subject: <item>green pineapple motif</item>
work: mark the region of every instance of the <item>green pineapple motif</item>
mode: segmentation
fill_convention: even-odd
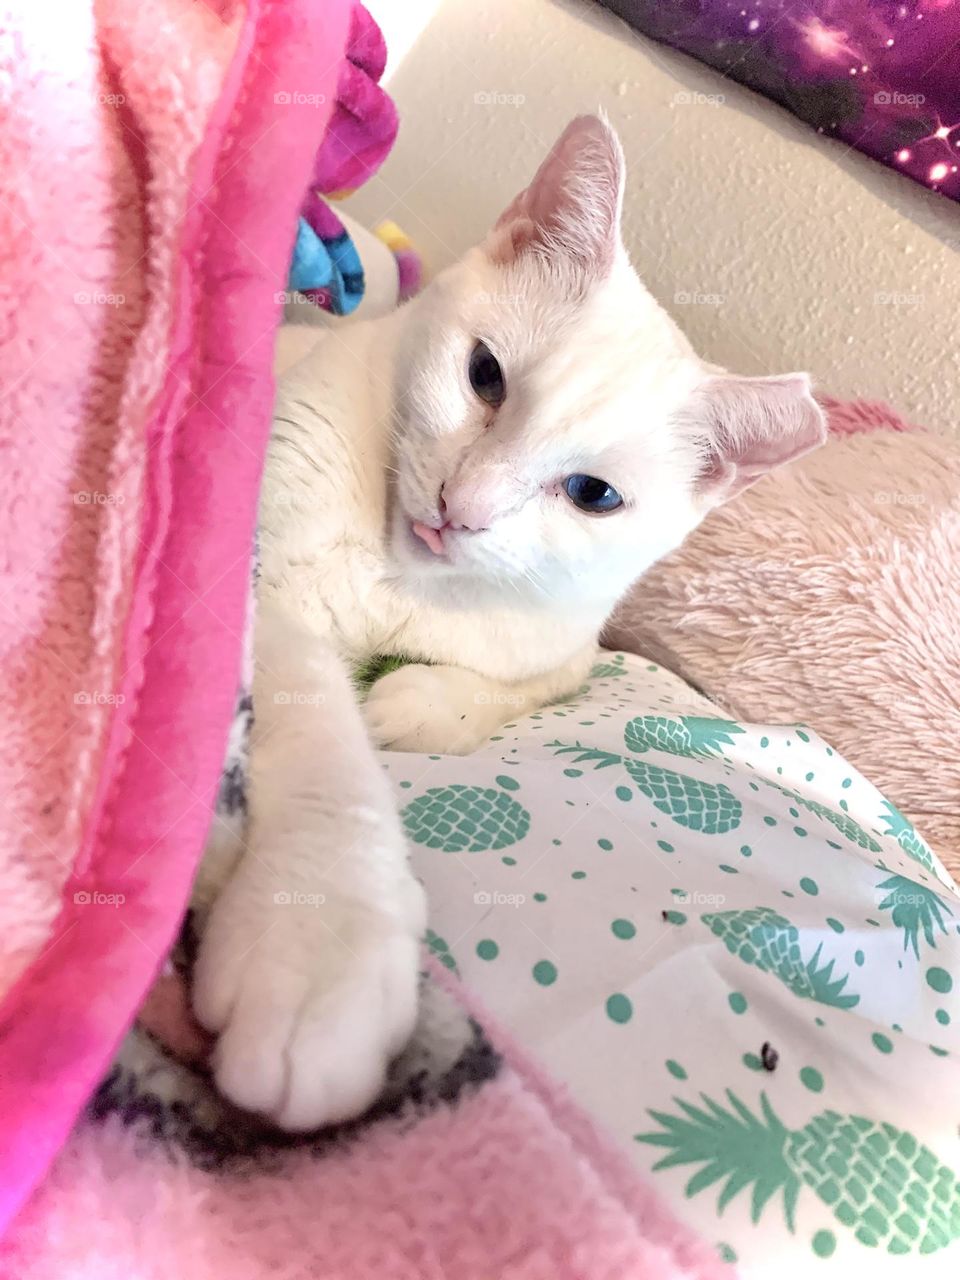
[[[617,678],[626,674],[625,657],[624,653],[616,653],[611,655],[611,661],[601,661],[594,665],[590,672],[590,679]]]
[[[685,755],[704,760],[723,753],[724,746],[733,746],[731,734],[745,732],[736,722],[701,716],[683,716],[679,719],[670,719],[666,716],[637,716],[628,723],[623,735],[627,750],[639,754],[649,750],[668,751],[672,755]]]
[[[952,911],[934,891],[903,876],[893,875],[876,886],[877,890],[886,891],[887,895],[879,905],[879,910],[891,910],[891,919],[896,926],[904,931],[904,952],[912,945],[915,956],[919,959],[919,934],[921,929],[928,946],[936,948],[934,925],[946,936],[947,930],[942,913],[952,917]]]
[[[836,828],[848,839],[860,847],[875,853],[882,851],[880,845],[853,819],[847,814],[836,811],[818,802],[805,797],[795,791],[768,780],[764,780],[768,786],[776,790],[810,812],[832,824]]]
[[[916,831],[911,822],[889,801],[884,801],[884,812],[881,816],[888,823],[885,833],[894,837],[903,851],[927,870],[935,873],[934,858],[931,848]]]
[[[445,967],[459,977],[459,971],[454,957],[446,940],[428,928],[424,936],[424,941],[433,956]]]
[[[591,761],[596,769],[622,764],[641,793],[651,800],[655,807],[679,825],[706,834],[723,834],[737,828],[741,823],[742,807],[738,799],[725,785],[706,782],[641,760],[630,759],[598,749],[586,748],[579,744],[565,745],[556,742],[549,744],[558,754],[575,753],[576,762]]]
[[[794,1232],[796,1202],[803,1185],[809,1187],[864,1247],[885,1248],[889,1254],[932,1253],[960,1237],[960,1178],[911,1134],[890,1124],[827,1110],[816,1115],[800,1130],[789,1130],[775,1113],[765,1093],[760,1093],[760,1116],[755,1115],[732,1091],[726,1090],[727,1108],[701,1093],[702,1107],[675,1099],[682,1115],[650,1110],[648,1114],[661,1127],[655,1132],[635,1135],[635,1140],[668,1150],[654,1166],[655,1171],[692,1163],[702,1166],[685,1185],[688,1198],[713,1185],[722,1183],[717,1202],[718,1213],[743,1189],[751,1187],[751,1221],[756,1224],[768,1203],[780,1192],[786,1224]]]
[[[712,758],[723,753],[724,746],[733,745],[732,735],[745,733],[741,726],[729,720],[689,716],[677,720],[661,716],[646,715],[632,719],[625,728],[625,744],[628,750],[639,754],[652,749],[658,749],[674,755],[697,758]]]
[[[530,813],[503,788],[455,784],[444,787],[433,787],[407,805],[401,814],[408,837],[415,843],[448,852],[470,852],[498,850],[516,843],[525,837],[530,827]]]
[[[822,943],[807,961],[801,950],[798,930],[788,919],[769,907],[756,908],[704,914],[701,919],[724,944],[730,953],[747,963],[775,976],[798,996],[840,1009],[850,1009],[859,1003],[859,995],[842,992],[849,977],[833,978],[834,960],[820,965]]]

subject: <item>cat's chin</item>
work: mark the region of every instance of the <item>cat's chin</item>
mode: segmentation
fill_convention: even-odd
[[[467,550],[465,540],[476,535],[445,530],[439,551],[433,549],[413,530],[414,520],[399,507],[393,513],[389,543],[391,556],[402,578],[432,594],[434,588],[441,589],[445,598],[459,597],[461,589],[476,602],[483,598],[499,599],[504,589],[504,571],[485,563],[475,553]]]

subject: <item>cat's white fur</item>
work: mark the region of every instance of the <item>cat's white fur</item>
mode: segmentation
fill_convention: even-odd
[[[405,1044],[415,1017],[419,939],[426,919],[422,891],[409,870],[403,834],[375,745],[420,751],[469,752],[507,719],[573,692],[588,670],[601,627],[619,596],[652,562],[676,546],[710,509],[764,472],[822,442],[825,427],[805,377],[739,379],[705,365],[636,278],[619,240],[624,158],[608,124],[586,116],[571,123],[529,186],[502,216],[490,237],[398,313],[322,337],[282,380],[262,498],[249,826],[244,847],[209,855],[207,879],[227,880],[212,909],[197,963],[194,1002],[199,1019],[217,1035],[216,1078],[227,1096],[293,1130],[351,1117],[374,1100],[390,1059]],[[624,508],[601,517],[576,510],[561,487],[572,472],[602,477],[623,494]],[[496,354],[505,374],[507,397],[495,411],[472,392],[466,369],[478,337]],[[377,682],[361,710],[351,686],[351,665],[390,652],[416,660]],[[414,523],[442,530],[438,555],[413,531]]]

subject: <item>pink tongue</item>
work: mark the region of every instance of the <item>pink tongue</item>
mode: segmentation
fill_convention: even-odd
[[[445,551],[440,531],[415,520],[411,526],[413,534],[422,540],[435,555],[442,555]]]

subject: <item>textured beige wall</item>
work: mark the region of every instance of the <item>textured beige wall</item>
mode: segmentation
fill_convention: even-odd
[[[808,368],[826,392],[886,400],[917,421],[954,433],[958,430],[960,391],[956,314],[960,288],[960,208],[837,144],[824,140],[771,104],[689,60],[635,36],[603,11],[563,0],[419,0],[410,10],[399,0],[366,0],[398,52],[390,66],[390,87],[402,112],[401,138],[381,174],[351,202],[352,211],[367,224],[391,216],[413,236],[436,269],[481,237],[493,217],[529,176],[546,147],[572,113],[604,106],[622,135],[629,167],[624,236],[641,275],[709,359],[746,373]]]

